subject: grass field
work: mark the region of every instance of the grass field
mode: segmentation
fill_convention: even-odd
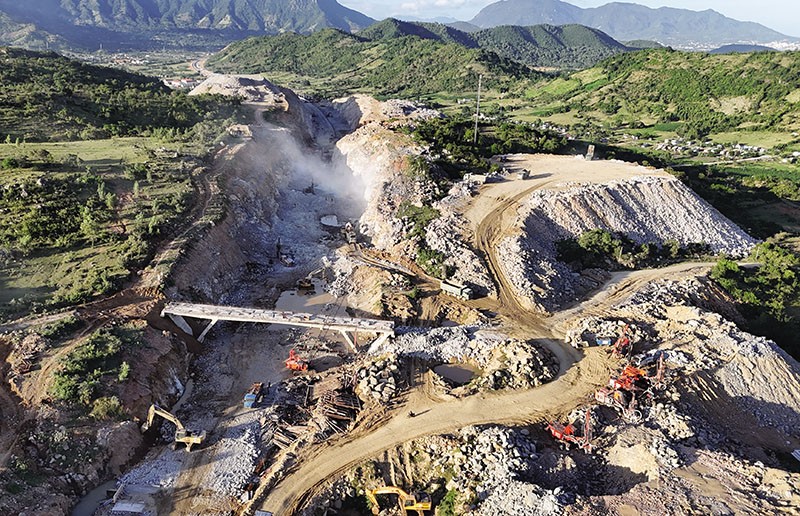
[[[770,149],[776,146],[786,144],[798,139],[789,132],[753,131],[738,131],[734,132],[729,132],[714,134],[710,137],[714,142],[724,144],[733,144],[738,143]]]
[[[193,187],[189,176],[191,157],[165,157],[156,150],[166,145],[160,140],[145,138],[119,138],[107,140],[0,145],[0,161],[5,157],[29,160],[25,164],[0,171],[0,188],[24,185],[33,187],[29,205],[10,198],[1,204],[0,221],[6,234],[23,234],[19,225],[30,219],[51,227],[63,227],[64,236],[26,245],[19,239],[0,246],[0,318],[75,300],[83,300],[112,289],[127,278],[137,257],[146,256],[150,241],[155,240],[188,206]],[[97,237],[91,239],[75,229],[83,206],[91,205],[102,207],[93,214],[97,222]],[[59,184],[58,191],[34,189],[38,185]]]

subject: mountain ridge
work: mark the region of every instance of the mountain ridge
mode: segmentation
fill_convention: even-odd
[[[30,31],[36,30],[52,35],[58,35],[78,46],[96,45],[99,41],[112,46],[118,38],[120,45],[146,45],[153,34],[160,35],[159,44],[180,44],[186,36],[196,40],[231,40],[255,34],[274,34],[284,32],[308,33],[321,28],[330,27],[353,32],[373,24],[375,20],[359,12],[343,6],[335,0],[39,0],[35,3],[19,3],[12,0],[0,0],[0,11],[8,20],[7,25],[25,27]],[[3,38],[5,31],[0,37],[0,43],[14,43]],[[39,40],[48,39],[40,35]]]
[[[468,23],[485,28],[501,25],[532,25],[546,23],[555,25],[578,24],[599,29],[620,41],[633,40],[650,40],[681,48],[704,48],[708,49],[727,44],[760,42],[789,41],[800,42],[800,38],[791,37],[756,23],[735,20],[710,9],[701,11],[663,7],[655,9],[634,3],[612,2],[595,8],[583,8],[558,0],[502,0],[486,6]]]

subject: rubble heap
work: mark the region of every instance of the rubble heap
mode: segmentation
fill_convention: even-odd
[[[449,450],[443,456],[434,443],[429,450],[432,456],[442,456],[438,461],[441,466],[452,465],[456,474],[446,487],[461,492],[475,491],[481,503],[476,514],[502,514],[511,516],[537,514],[561,514],[562,507],[555,493],[546,490],[536,485],[523,482],[519,478],[525,476],[538,458],[536,444],[521,431],[499,427],[465,427],[459,434],[460,446]]]
[[[377,401],[385,403],[389,401],[399,393],[399,377],[398,373],[400,369],[398,358],[396,355],[390,355],[385,358],[379,359],[359,369],[357,374],[358,380],[358,386],[357,391],[361,394],[362,398],[371,398]]]
[[[628,325],[627,335],[634,344],[648,339],[649,332],[642,324],[630,323],[620,319],[597,317],[585,317],[576,321],[575,325],[567,330],[565,338],[566,342],[576,348],[582,348],[596,345],[597,338],[611,338],[612,342],[621,335],[623,328]]]
[[[464,238],[466,222],[460,215],[448,214],[434,220],[427,226],[425,239],[429,248],[443,253],[446,257],[444,264],[454,269],[452,280],[458,283],[475,287],[480,296],[496,296],[496,288],[485,267],[477,255],[465,242]]]

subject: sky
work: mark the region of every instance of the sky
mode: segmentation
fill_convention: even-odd
[[[696,10],[712,9],[732,18],[742,21],[753,21],[788,35],[800,36],[800,2],[794,0],[621,0],[655,8],[664,6]],[[497,0],[338,0],[341,4],[359,11],[377,19],[400,15],[413,16],[425,19],[446,16],[461,20],[468,20],[475,16],[482,8]],[[563,0],[581,7],[594,7],[605,4],[608,0]]]

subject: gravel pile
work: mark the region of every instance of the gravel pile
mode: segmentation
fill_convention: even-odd
[[[261,431],[257,413],[253,411],[240,416],[227,428],[224,436],[215,445],[215,458],[211,470],[206,479],[206,488],[228,497],[238,497],[252,474],[259,455],[259,439]]]
[[[706,243],[714,253],[724,253],[736,257],[745,256],[757,241],[748,235],[674,178],[654,177],[637,177],[624,181],[614,181],[604,184],[580,185],[561,190],[542,190],[535,192],[521,209],[522,231],[520,235],[505,239],[498,248],[505,273],[521,296],[528,298],[532,307],[545,311],[553,310],[590,288],[593,279],[573,273],[567,266],[556,259],[555,241],[566,238],[575,238],[589,230],[600,228],[625,234],[634,241],[642,243],[675,240],[683,244]]]
[[[453,214],[448,214],[432,221],[428,226],[426,234],[426,243],[430,248],[443,253],[446,257],[445,264],[453,268],[454,272],[452,280],[458,283],[472,287],[478,296],[496,295],[496,290],[494,284],[487,271],[486,267],[471,248],[465,244],[462,235],[466,233],[466,221],[460,216]]]
[[[398,373],[400,369],[397,356],[391,354],[391,356],[378,360],[358,370],[358,392],[360,392],[363,398],[372,398],[377,401],[388,402],[398,393]]]
[[[179,476],[183,460],[186,455],[186,451],[182,448],[175,450],[166,448],[153,459],[141,462],[139,466],[129,471],[118,480],[118,485],[128,485],[151,486],[164,489],[169,489],[173,487],[178,476]]]

